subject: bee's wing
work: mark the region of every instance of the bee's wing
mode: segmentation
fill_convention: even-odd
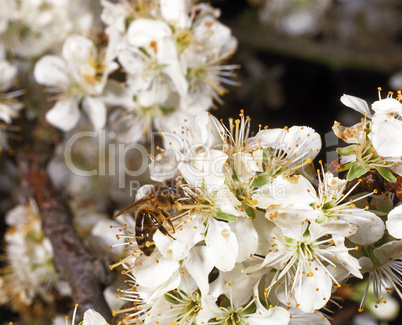
[[[129,213],[135,210],[138,206],[139,205],[155,197],[155,195],[150,195],[138,200],[132,204],[125,208],[119,212],[113,217],[114,219],[125,213]]]

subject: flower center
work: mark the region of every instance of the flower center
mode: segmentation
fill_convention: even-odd
[[[179,54],[183,52],[184,50],[190,46],[193,41],[192,33],[188,30],[184,29],[180,29],[175,31],[174,36],[178,50]]]
[[[177,314],[176,322],[172,322],[170,325],[180,324],[184,322],[193,322],[197,317],[198,313],[201,309],[201,296],[198,291],[194,291],[191,296],[180,290],[172,290],[165,294],[165,299],[173,305],[170,310]]]

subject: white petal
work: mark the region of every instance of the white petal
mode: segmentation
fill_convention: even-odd
[[[265,266],[271,267],[275,268],[279,270],[285,267],[287,263],[293,255],[293,251],[281,248],[286,247],[287,243],[285,242],[285,238],[280,228],[274,227],[271,233],[271,238],[274,237],[284,245],[277,245],[277,250],[276,248],[272,249],[273,247],[271,242],[268,243],[269,253],[265,257],[264,261],[260,264],[253,266],[247,268],[246,271],[254,271],[260,269]]]
[[[175,232],[170,234],[175,238],[175,240],[163,234],[158,230],[153,237],[155,244],[165,258],[172,259],[179,261],[185,259],[188,255],[191,248],[200,241],[204,239],[205,227],[202,222],[202,218],[197,219],[186,223],[176,229]]]
[[[376,269],[372,261],[369,257],[364,256],[360,258],[359,259],[359,264],[361,267],[361,273],[363,274],[365,273],[374,271]]]
[[[292,206],[288,208],[271,209],[267,210],[266,214],[266,218],[274,223],[278,227],[280,228],[285,236],[298,240],[302,237],[307,228],[308,224],[307,220],[312,216],[315,216],[314,211],[308,209],[304,206]]]
[[[370,110],[366,101],[360,98],[353,96],[344,94],[340,99],[343,104],[359,112],[364,115],[365,114],[371,115]]]
[[[143,90],[137,94],[137,101],[140,106],[147,107],[155,105],[163,105],[168,98],[171,92],[171,85],[167,81],[160,78],[155,79],[147,78],[151,81],[150,84],[150,88]]]
[[[296,303],[298,303],[301,310],[306,313],[311,313],[321,308],[326,304],[327,304],[332,292],[332,281],[328,274],[326,269],[315,260],[311,262],[312,276],[308,276],[299,272],[295,279],[294,294],[295,295],[286,297],[285,290],[288,290],[287,285],[284,281],[276,290],[277,297],[282,303],[286,304],[293,301],[292,306],[296,307]]]
[[[391,241],[375,249],[374,250],[374,254],[379,260],[381,264],[383,264],[389,261],[389,259],[393,259],[397,260],[402,258],[402,241],[400,240],[394,240],[396,241]]]
[[[398,239],[402,239],[402,205],[395,207],[388,215],[388,220],[386,221],[386,225],[387,229],[391,236],[392,236]]]
[[[303,176],[299,175],[295,175],[290,177],[282,176],[277,177],[274,182],[263,186],[258,189],[252,197],[258,201],[263,200],[268,196],[278,201],[283,205],[297,205],[309,207],[311,203],[317,201],[316,191],[312,184]],[[269,209],[269,206],[265,207]]]
[[[147,303],[152,304],[162,295],[171,290],[178,288],[181,282],[182,278],[180,274],[180,272],[174,272],[172,276],[166,281],[162,284],[156,288],[150,288],[150,293],[152,294],[148,297],[145,297],[140,291],[140,296],[145,298],[147,302]],[[163,272],[163,270],[159,269],[160,272]]]
[[[222,212],[233,215],[238,217],[240,216],[245,217],[245,212],[238,210],[243,207],[242,206],[241,202],[237,199],[233,193],[227,186],[228,185],[222,185],[216,193],[214,193],[216,198],[215,203],[219,207]]]
[[[177,151],[173,149],[168,149],[161,154],[157,155],[151,162],[149,166],[150,174],[151,179],[155,181],[163,181],[167,179],[175,177],[179,172],[178,165],[179,167],[179,162],[178,158]]]
[[[117,82],[113,80],[107,81],[107,83],[103,92],[102,99],[106,105],[111,106],[119,106],[131,110],[135,108],[136,106],[135,102],[133,101],[133,97],[130,93],[127,88],[123,87]]]
[[[257,251],[256,249],[257,254],[264,256],[268,255],[271,246],[270,242],[272,229],[274,228],[274,223],[273,223],[269,221],[263,216],[261,212],[257,210],[256,213],[256,218],[252,221],[257,232],[258,238],[258,246]]]
[[[316,157],[320,150],[322,145],[320,135],[312,128],[304,126],[294,126],[288,129],[272,129],[262,130],[253,138],[248,141],[261,141],[260,143],[263,148],[269,148],[280,149],[284,151],[290,160],[287,165],[288,168],[292,168],[305,162],[309,157],[312,161]]]
[[[215,266],[219,269],[223,271],[230,271],[235,265],[236,260],[238,253],[238,247],[236,235],[232,231],[228,224],[222,221],[215,220],[214,218],[210,218],[207,234],[205,240],[206,245],[208,249],[208,253]]]
[[[65,89],[69,87],[70,83],[70,79],[68,71],[67,64],[65,60],[57,56],[53,55],[46,55],[39,60],[35,65],[33,73],[35,79],[38,83],[42,85],[53,86],[61,89]]]
[[[291,319],[290,320],[289,325],[331,325],[327,318],[322,316],[324,315],[319,312],[309,313],[305,313],[300,310],[301,309],[295,308],[291,308],[289,311],[291,315]]]
[[[204,246],[193,247],[189,256],[185,261],[185,268],[190,274],[200,290],[202,295],[203,296],[208,293],[209,287],[208,275],[212,270],[214,266],[213,262],[209,259],[208,254],[208,249]]]
[[[174,25],[182,29],[187,28],[188,22],[188,17],[186,5],[186,1],[180,0],[160,0],[160,7],[161,13],[165,21],[172,25]]]
[[[169,37],[173,34],[170,28],[165,22],[156,20],[146,19],[135,19],[130,25],[127,32],[128,40],[130,44],[136,47],[141,47],[148,46],[151,41],[159,40],[165,37]]]
[[[229,224],[232,230],[235,234],[237,239],[238,245],[238,255],[236,261],[238,263],[248,259],[256,252],[258,245],[258,235],[255,229],[251,220],[247,218],[238,218],[238,220],[234,222],[230,222]]]
[[[242,263],[237,263],[234,269],[229,272],[220,272],[218,279],[211,284],[211,292],[213,292],[213,295],[218,297],[222,294],[225,294],[231,301],[234,306],[239,307],[247,303],[253,295],[253,291],[256,284],[260,279],[260,274],[249,274],[243,271],[244,267]]]
[[[218,316],[222,315],[222,312],[216,304],[217,297],[215,297],[211,295],[205,295],[207,296],[202,296],[202,301],[201,305],[202,307],[198,314],[197,320],[197,324],[208,324],[210,319],[218,317]]]
[[[234,166],[235,171],[238,178],[241,182],[246,182],[248,181],[255,176],[256,172],[259,168],[257,163],[253,158],[253,157],[250,153],[246,153],[241,152],[233,154]]]
[[[83,321],[83,325],[107,325],[108,323],[106,321],[99,313],[92,309],[88,309],[84,314]]]
[[[350,236],[356,232],[357,227],[344,221],[338,221],[328,221],[324,223],[320,223],[314,222],[310,224],[309,231],[312,239],[315,240],[321,238],[327,234],[331,234],[335,237],[346,237]]]
[[[190,142],[193,146],[195,144],[204,145],[208,148],[218,150],[222,149],[223,143],[222,135],[221,135],[224,130],[221,124],[213,115],[208,112],[203,112],[196,115],[193,119],[193,127],[190,128],[190,134],[189,132]]]
[[[96,49],[94,44],[91,40],[79,35],[70,35],[66,40],[63,46],[62,52],[64,58],[72,68],[76,69],[80,67],[80,65],[84,64],[88,64],[90,58],[96,58]]]
[[[225,175],[223,168],[226,162],[228,155],[219,150],[213,150],[213,149],[199,155],[187,158],[189,160],[193,163],[184,163],[179,166],[179,171],[190,185],[200,187],[204,185],[209,192],[218,191],[225,181]],[[198,169],[193,165],[197,165]]]
[[[346,221],[354,225],[359,226],[355,234],[348,237],[349,240],[360,245],[364,245],[373,243],[381,239],[384,233],[385,229],[385,225],[381,218],[371,212],[361,209],[351,209],[349,215],[348,211],[342,211],[342,213],[339,217],[339,219]]]
[[[106,119],[107,111],[106,106],[102,99],[98,97],[85,96],[85,97],[82,103],[82,106],[88,117],[94,127],[95,130],[103,129],[106,123]]]
[[[388,115],[381,114],[373,118],[372,135],[372,139],[373,145],[379,155],[385,157],[402,157],[402,121],[397,120],[393,118]]]
[[[142,286],[153,289],[155,289],[162,285],[171,278],[180,265],[178,261],[167,259],[163,257],[160,253],[155,251],[150,257],[143,255],[138,258],[135,263],[135,267],[133,269],[133,274],[136,278],[137,283]]]
[[[377,101],[375,101],[372,105],[372,109],[375,111],[376,115],[379,114],[385,114],[397,112],[400,116],[402,113],[402,105],[397,99],[390,97]]]
[[[166,324],[174,324],[174,321],[177,320],[178,315],[176,313],[172,313],[168,314],[167,312],[170,308],[174,308],[174,305],[166,300],[164,295],[160,295],[152,306],[147,315],[145,319],[142,324],[146,325],[163,324],[166,322]]]
[[[131,51],[125,50],[119,52],[118,59],[125,71],[129,74],[136,75],[142,72],[145,72],[147,68],[146,62],[137,55],[133,54]],[[149,79],[135,78],[134,82],[136,86],[133,87],[133,90],[137,91],[139,89],[146,89],[149,85]]]
[[[250,324],[257,325],[265,325],[270,324],[281,325],[285,325],[289,324],[290,319],[290,315],[288,311],[284,308],[280,307],[274,307],[267,310],[265,309],[259,308],[255,313],[250,316],[247,320]]]
[[[70,97],[62,101],[58,101],[46,114],[46,120],[52,125],[60,129],[65,132],[72,130],[77,124],[79,120],[80,116],[80,112],[78,108],[77,101],[76,97]]]
[[[349,254],[348,250],[344,244],[344,238],[340,237],[334,240],[336,246],[331,246],[325,249],[319,249],[320,254],[337,265],[337,266],[341,266],[346,269],[352,274],[356,277],[361,279],[362,275],[360,271],[360,266],[356,258]]]
[[[6,61],[1,61],[0,59],[0,91],[4,91],[11,87],[15,81],[15,80],[17,73],[17,67],[13,65]]]

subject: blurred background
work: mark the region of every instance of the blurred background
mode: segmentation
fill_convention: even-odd
[[[363,98],[370,103],[378,98],[377,88],[382,87],[384,97],[389,92],[402,88],[402,2],[397,0],[213,0],[211,5],[221,8],[221,21],[228,25],[239,42],[238,49],[231,62],[241,64],[237,79],[243,86],[236,88],[232,87],[229,94],[224,98],[226,105],[215,112],[219,116],[225,116],[242,108],[252,117],[256,124],[267,124],[271,127],[280,127],[284,125],[310,125],[322,135],[330,131],[334,120],[339,120],[343,125],[355,124],[360,117],[340,103],[339,98],[345,93]]]

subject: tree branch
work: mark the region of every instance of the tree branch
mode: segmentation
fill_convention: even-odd
[[[79,304],[82,309],[92,308],[101,313],[106,320],[110,322],[112,316],[103,295],[104,286],[112,281],[113,276],[108,267],[109,261],[96,260],[86,249],[74,229],[72,223],[72,212],[66,201],[54,187],[46,171],[47,162],[53,153],[53,145],[44,141],[39,137],[34,137],[34,143],[31,149],[24,148],[18,152],[17,158],[21,174],[22,187],[27,189],[29,195],[35,199],[42,219],[42,229],[51,242],[54,252],[54,263],[56,268],[67,280],[72,290],[72,298],[74,302]]]

